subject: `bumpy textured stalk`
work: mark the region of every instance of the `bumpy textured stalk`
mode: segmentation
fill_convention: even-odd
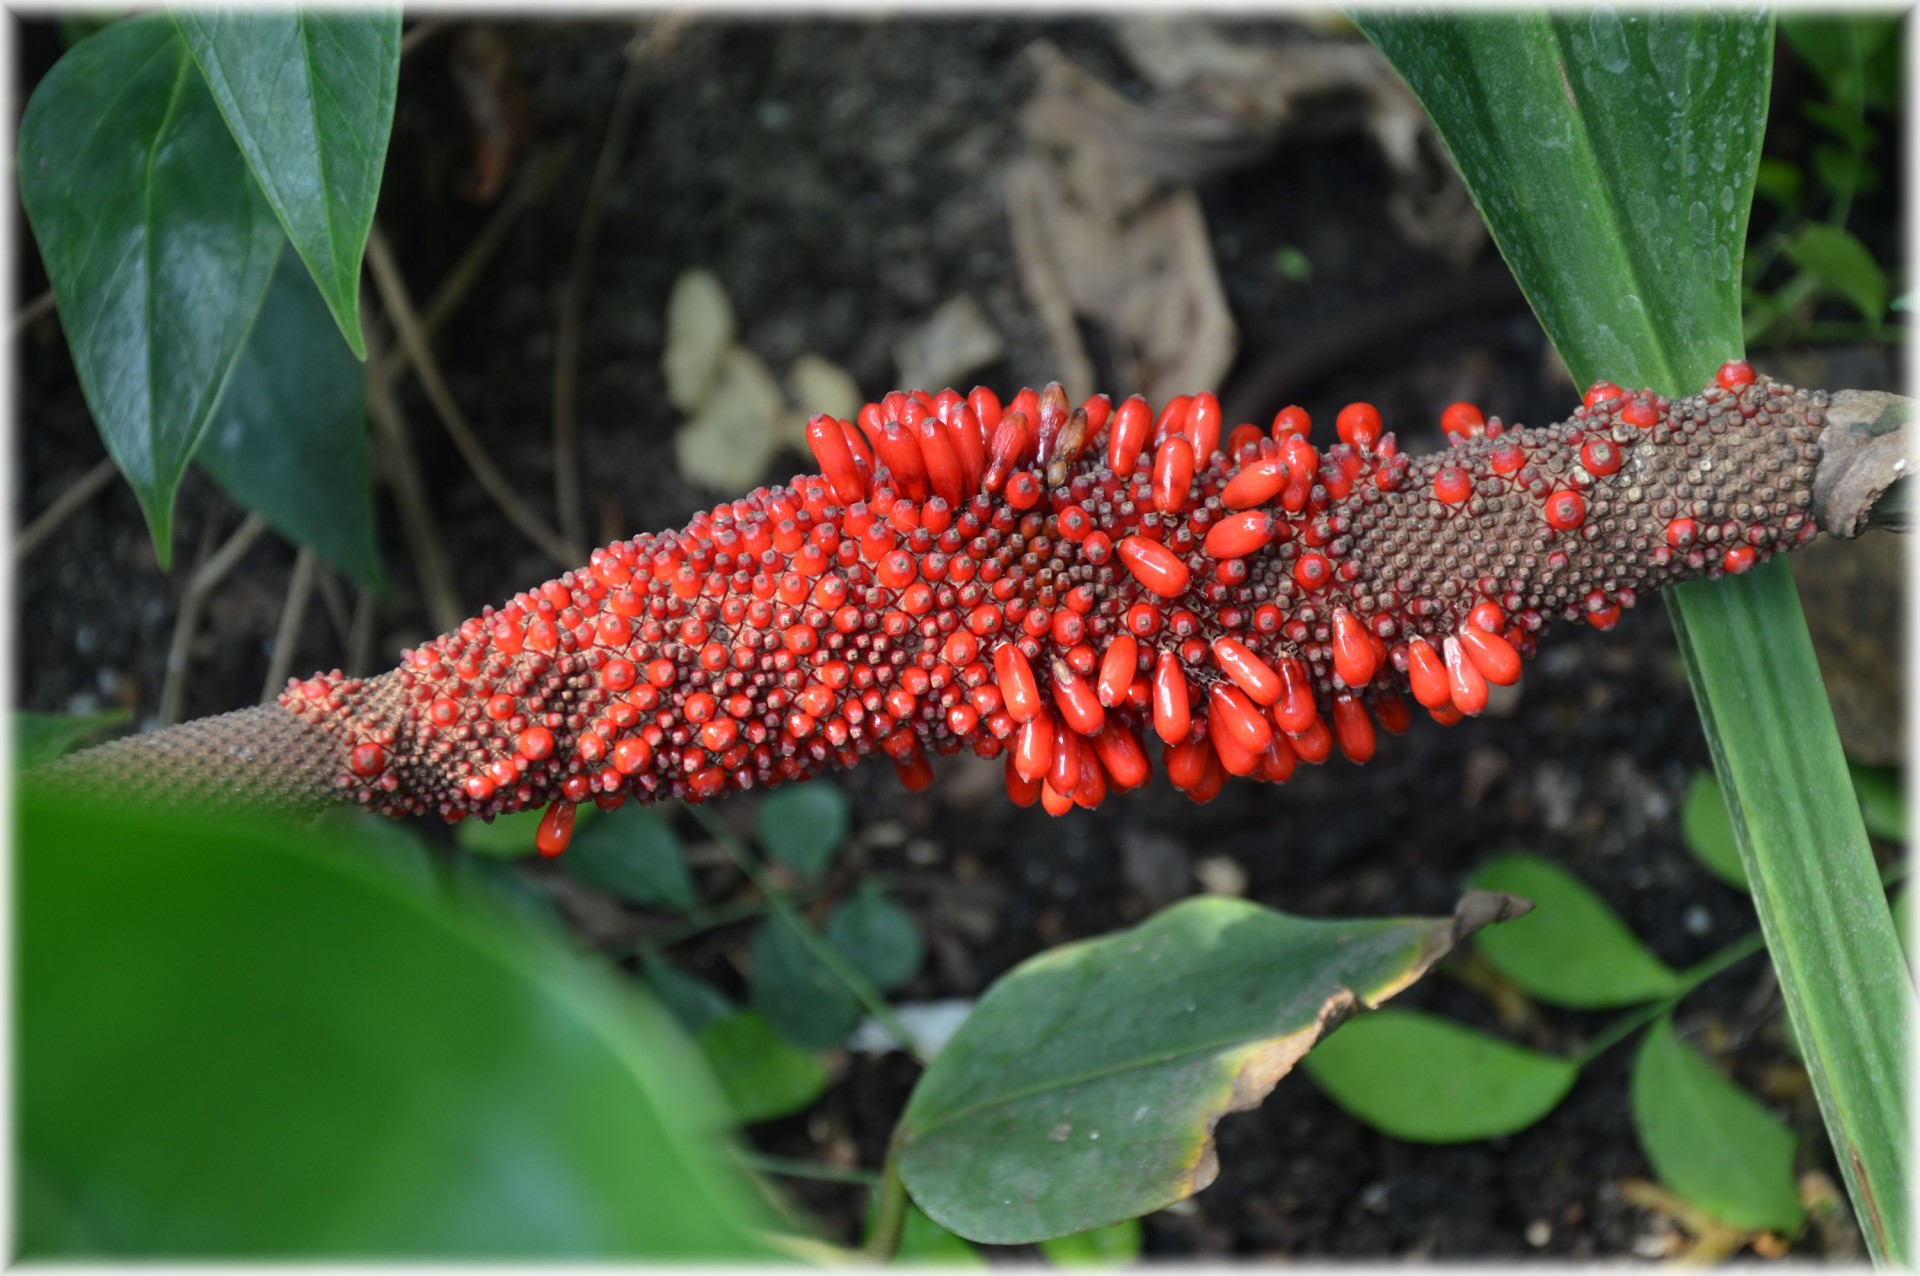
[[[1313,448],[1300,410],[1224,433],[1213,395],[1177,399],[1159,411],[1098,396],[1071,410],[1056,385],[1000,403],[990,392],[890,395],[849,423],[816,416],[808,433],[823,470],[701,513],[685,528],[612,544],[573,570],[412,651],[385,676],[293,679],[277,703],[83,752],[50,767],[46,778],[150,798],[311,809],[334,801],[453,820],[548,806],[541,849],[564,848],[576,803],[707,797],[802,779],[885,751],[911,788],[928,781],[927,752],[1006,756],[1009,795],[1059,814],[1148,781],[1154,735],[1174,784],[1204,802],[1233,774],[1276,782],[1338,750],[1357,763],[1411,720],[1404,691],[1443,724],[1483,708],[1489,683],[1511,683],[1553,618],[1608,626],[1651,589],[1739,571],[1815,536],[1814,491],[1828,396],[1769,383],[1736,362],[1700,394],[1676,401],[1598,384],[1564,423],[1514,430],[1464,404],[1448,409],[1449,450],[1408,458],[1364,403],[1339,414],[1340,443]]]

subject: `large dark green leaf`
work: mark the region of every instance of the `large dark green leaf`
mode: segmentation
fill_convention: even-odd
[[[401,16],[398,8],[334,12],[175,8],[173,17],[246,160],[356,356],[366,357],[358,310],[361,261],[373,218],[392,123],[398,75]]]
[[[697,1258],[755,1254],[748,1190],[720,1157],[723,1108],[695,1050],[662,1013],[545,936],[481,905],[474,892],[444,892],[335,837],[220,817],[128,813],[96,803],[67,804],[27,791],[17,838],[16,1163],[18,1243],[28,1256],[223,1258],[516,1257]]]
[[[284,236],[168,17],[153,15],[118,22],[67,52],[37,88],[21,121],[19,172],[21,195],[50,280],[83,390],[109,451],[139,498],[162,566],[170,563],[172,510],[177,485],[212,416],[264,298]]]
[[[274,528],[368,586],[384,589],[375,535],[362,369],[339,339],[322,298],[296,257],[284,251],[255,326],[195,460],[238,502],[262,514]]]
[[[1547,331],[1581,384],[1601,378],[1676,394],[1697,390],[1720,363],[1741,353],[1740,266],[1766,105],[1772,46],[1772,18],[1758,11],[1603,8],[1590,11],[1513,10],[1467,17],[1363,11],[1355,19],[1411,86],[1436,125],[1503,254]]]
[[[577,832],[561,863],[575,878],[645,907],[683,911],[693,908],[698,899],[684,860],[681,844],[670,823],[651,810],[630,805],[596,820],[589,829]]]
[[[899,1173],[915,1201],[939,1224],[974,1241],[1012,1244],[1074,1234],[1161,1208],[1205,1188],[1219,1171],[1211,1133],[1221,1115],[1253,1107],[1342,1016],[1390,997],[1414,981],[1467,932],[1507,914],[1513,900],[1475,893],[1455,918],[1333,921],[1305,920],[1227,898],[1201,898],[1175,905],[1128,932],[1056,948],[1024,962],[992,987],[918,1083],[896,1133]]]

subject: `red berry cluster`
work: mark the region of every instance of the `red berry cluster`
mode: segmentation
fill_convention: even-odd
[[[552,804],[538,835],[543,852],[565,848],[577,803],[707,797],[800,779],[884,751],[911,790],[931,781],[927,751],[1004,757],[1009,796],[1057,815],[1149,781],[1153,737],[1174,785],[1204,803],[1234,774],[1276,782],[1339,751],[1359,763],[1411,720],[1401,688],[1443,724],[1483,710],[1492,685],[1512,684],[1552,614],[1609,627],[1642,590],[1697,575],[1735,572],[1815,534],[1807,509],[1823,398],[1757,382],[1746,363],[1729,363],[1703,394],[1678,401],[1597,383],[1568,423],[1514,431],[1468,404],[1450,405],[1440,423],[1452,447],[1436,457],[1405,457],[1371,404],[1351,404],[1337,415],[1339,442],[1317,449],[1300,408],[1226,432],[1214,395],[1179,396],[1155,413],[1142,397],[1071,404],[1057,384],[1001,402],[990,390],[892,393],[848,421],[815,415],[806,436],[822,472],[718,506],[679,530],[638,537],[408,653],[398,671],[367,683],[331,675],[290,683],[282,705],[327,724],[347,750],[340,786],[389,814],[490,815]]]

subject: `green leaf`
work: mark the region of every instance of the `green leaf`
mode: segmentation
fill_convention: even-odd
[[[987,1267],[986,1260],[975,1247],[934,1222],[909,1200],[905,1205],[905,1213],[898,1244],[893,1257],[894,1263],[901,1266],[944,1266]],[[870,1208],[866,1235],[871,1236],[874,1212]],[[875,1192],[872,1202],[877,1205],[879,1195]]]
[[[876,889],[867,888],[835,909],[823,929],[823,936],[884,993],[895,991],[913,977],[924,959],[925,947],[918,926],[905,910]]]
[[[1131,1218],[1100,1228],[1040,1242],[1039,1247],[1044,1258],[1054,1267],[1110,1266],[1133,1263],[1139,1259],[1142,1247],[1142,1228],[1138,1218]]]
[[[1881,184],[1881,177],[1878,169],[1867,161],[1857,152],[1826,144],[1814,146],[1812,158],[1814,171],[1823,186],[1841,199],[1849,199],[1858,194],[1868,194],[1878,190]]]
[[[642,957],[642,976],[648,988],[686,1030],[696,1034],[713,1024],[735,1013],[737,1009],[727,997],[707,981],[689,973],[662,957],[649,953]]]
[[[1871,325],[1878,325],[1883,318],[1889,291],[1885,274],[1862,243],[1846,230],[1819,223],[1810,223],[1800,228],[1784,245],[1783,252],[1794,264],[1813,273],[1825,284],[1846,298]]]
[[[744,1258],[765,1253],[749,1230],[766,1224],[746,1182],[720,1157],[725,1109],[697,1051],[660,1012],[547,937],[467,900],[436,899],[345,842],[240,816],[124,812],[94,801],[65,802],[27,790],[20,807],[16,893],[17,1244],[28,1257],[314,1260],[454,1258]]]
[[[975,1241],[1013,1245],[1081,1232],[1162,1208],[1207,1187],[1218,1171],[1211,1130],[1222,1115],[1256,1106],[1330,1026],[1352,1010],[1377,1004],[1413,982],[1465,935],[1518,907],[1506,897],[1472,894],[1455,918],[1324,921],[1287,916],[1240,900],[1212,896],[1178,903],[1127,932],[1058,947],[1022,963],[992,987],[919,1080],[895,1134],[899,1172],[914,1200],[944,1227]]]
[[[1889,841],[1904,844],[1908,839],[1904,773],[1897,769],[1867,766],[1849,761],[1848,768],[1866,828],[1873,835]]]
[[[1509,892],[1534,902],[1535,912],[1513,924],[1484,932],[1476,941],[1482,953],[1506,977],[1530,995],[1561,1006],[1584,1009],[1629,1005],[1677,993],[1682,985],[1676,973],[1652,954],[1597,894],[1565,870],[1534,855],[1510,855],[1493,860],[1476,874],[1472,884],[1479,889]]]
[[[1799,167],[1787,161],[1771,157],[1762,157],[1756,175],[1756,191],[1784,208],[1793,208],[1800,198],[1805,184],[1805,178]]]
[[[755,931],[748,945],[752,966],[748,982],[751,1003],[782,1036],[802,1047],[821,1049],[841,1044],[860,1019],[861,1007],[855,996],[808,947],[795,927],[799,924],[779,912],[765,919]]]
[[[1902,886],[1895,895],[1890,905],[1892,922],[1903,952],[1911,969],[1920,963],[1915,963],[1915,950],[1911,931],[1913,922],[1912,917],[1911,886]]]
[[[560,862],[573,877],[643,907],[687,911],[699,902],[683,859],[680,840],[669,823],[653,811],[628,805],[596,821],[587,830],[577,832]]]
[[[162,14],[117,22],[62,56],[34,93],[20,124],[19,190],[50,280],[80,382],[105,444],[141,503],[162,568],[170,564],[172,508],[178,483],[219,402],[265,294],[284,237],[170,21]]]
[[[522,858],[536,853],[536,836],[539,824],[545,813],[544,807],[517,813],[497,816],[489,822],[475,818],[462,819],[454,828],[454,840],[464,849],[474,854],[506,859]],[[577,808],[574,837],[580,838],[600,813],[596,805],[584,804]]]
[[[1599,8],[1593,10],[1509,11],[1452,17],[1365,10],[1354,19],[1404,77],[1434,121],[1503,254],[1579,385],[1601,378],[1675,394],[1694,392],[1742,348],[1738,289],[1752,185],[1764,124],[1772,51],[1771,16],[1762,12]]]
[[[1868,105],[1892,108],[1899,99],[1884,90],[1880,68],[1889,52],[1898,63],[1898,16],[1855,14],[1839,16],[1814,10],[1783,10],[1779,18],[1780,32],[1797,54],[1813,68],[1833,100],[1856,113]]]
[[[13,712],[13,766],[17,773],[56,759],[96,734],[129,721],[132,715],[130,710],[121,709],[90,715],[51,714],[20,710]]]
[[[239,503],[262,514],[271,526],[364,584],[384,592],[385,586],[376,543],[362,370],[338,337],[323,301],[297,259],[284,251],[255,325],[213,421],[194,458]]]
[[[1693,773],[1684,797],[1680,814],[1681,830],[1686,846],[1703,865],[1728,884],[1743,890],[1749,889],[1736,841],[1733,824],[1721,787],[1712,772],[1703,770]]]
[[[698,1042],[719,1081],[738,1125],[749,1125],[806,1109],[826,1089],[831,1073],[820,1057],[789,1044],[757,1013],[747,1009],[707,1026],[698,1034]]]
[[[1631,1088],[1634,1124],[1641,1144],[1658,1178],[1675,1192],[1732,1227],[1775,1230],[1792,1236],[1805,1222],[1794,1175],[1794,1137],[1789,1129],[1676,1037],[1670,1016],[1663,1016],[1649,1028],[1635,1062]]]
[[[850,828],[850,812],[845,794],[829,782],[815,781],[776,790],[762,799],[756,814],[757,838],[773,859],[795,870],[808,880],[818,879],[846,839]]]
[[[1579,1075],[1576,1063],[1524,1049],[1441,1018],[1406,1010],[1386,1009],[1356,1018],[1329,1036],[1305,1058],[1306,1072],[1349,1114],[1382,1133],[1412,1142],[1451,1143],[1488,1139],[1527,1128],[1545,1117],[1564,1097]]]
[[[400,58],[401,14],[399,8],[337,13],[301,9],[245,11],[175,7],[172,16],[249,167],[324,298],[355,357],[366,358],[358,311],[361,264],[375,209],[393,118]]]

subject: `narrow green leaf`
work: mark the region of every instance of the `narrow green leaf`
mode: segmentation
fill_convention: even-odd
[[[578,830],[560,862],[573,877],[643,907],[687,911],[699,901],[684,861],[681,842],[669,823],[654,812],[637,806],[627,806],[594,821],[590,827]]]
[[[284,251],[250,338],[195,459],[237,502],[262,514],[271,526],[364,584],[385,592],[376,541],[362,370],[338,336],[325,305],[298,259]]]
[[[1477,889],[1508,892],[1534,902],[1534,912],[1510,925],[1488,930],[1476,941],[1482,953],[1502,974],[1529,994],[1558,1005],[1586,1009],[1629,1005],[1673,994],[1681,987],[1676,973],[1652,954],[1595,892],[1558,866],[1532,855],[1510,855],[1490,861],[1472,880]]]
[[[822,936],[883,992],[895,991],[913,977],[924,959],[925,946],[918,927],[909,913],[878,890],[866,889],[839,906],[824,925]]]
[[[1056,1267],[1114,1266],[1133,1263],[1140,1258],[1144,1231],[1138,1218],[1131,1218],[1103,1227],[1039,1242],[1039,1249],[1049,1264]]]
[[[547,937],[469,899],[437,898],[335,837],[231,816],[121,811],[97,802],[60,802],[27,790],[19,807],[16,990],[18,1246],[28,1257],[314,1260],[426,1258],[745,1258],[766,1253],[752,1232],[767,1223],[746,1182],[718,1156],[726,1111],[695,1047],[657,1010]]]
[[[1908,839],[1908,829],[1904,777],[1902,772],[1896,769],[1867,766],[1849,761],[1848,767],[1866,829],[1874,836],[1904,844]]]
[[[1885,274],[1862,243],[1846,230],[1819,223],[1812,223],[1802,227],[1784,246],[1783,252],[1793,263],[1814,273],[1828,286],[1846,298],[1870,324],[1878,324],[1883,319],[1889,290]]]
[[[795,929],[797,924],[778,912],[764,920],[748,942],[752,966],[748,983],[751,1003],[782,1036],[802,1047],[822,1049],[841,1044],[860,1019],[861,1007],[853,993],[813,953]]]
[[[772,858],[811,880],[822,874],[846,839],[850,828],[850,810],[844,793],[830,782],[816,781],[774,790],[761,801],[756,816],[757,838]]]
[[[50,714],[19,710],[13,712],[13,764],[16,774],[62,756],[81,743],[101,732],[130,721],[131,711],[123,709],[88,715]]]
[[[698,1033],[699,1044],[720,1083],[736,1122],[746,1126],[806,1109],[825,1090],[831,1073],[820,1057],[789,1044],[757,1013],[747,1009],[710,1025]]]
[[[1733,821],[1718,781],[1710,771],[1696,771],[1690,779],[1680,813],[1682,836],[1689,850],[1702,864],[1728,884],[1743,890],[1749,890],[1734,831]]]
[[[1448,1020],[1408,1010],[1386,1009],[1356,1018],[1333,1033],[1306,1057],[1304,1068],[1346,1112],[1384,1134],[1414,1142],[1451,1143],[1487,1139],[1524,1129],[1544,1118],[1564,1097],[1579,1075],[1576,1063],[1518,1047]]]
[[[20,124],[20,193],[53,289],[80,382],[105,444],[140,500],[161,566],[170,564],[172,511],[177,485],[217,406],[264,297],[284,237],[171,23],[163,14],[119,21],[68,51],[36,89]]]
[[[1768,1229],[1792,1235],[1805,1222],[1794,1175],[1794,1137],[1788,1128],[1676,1037],[1670,1016],[1663,1016],[1649,1028],[1635,1062],[1631,1089],[1634,1123],[1641,1145],[1660,1180],[1675,1192],[1727,1224],[1739,1228]]]
[[[1375,10],[1357,13],[1354,20],[1394,65],[1429,112],[1515,276],[1580,385],[1601,378],[1678,395],[1699,389],[1722,361],[1740,353],[1739,270],[1765,114],[1772,53],[1772,17],[1761,11],[1602,8],[1591,10],[1517,10],[1450,17]]]
[[[1021,964],[992,987],[923,1074],[895,1133],[899,1173],[914,1200],[939,1224],[980,1243],[1025,1243],[1085,1231],[1162,1208],[1208,1186],[1218,1171],[1211,1133],[1221,1115],[1255,1106],[1340,1016],[1396,995],[1475,928],[1512,914],[1514,900],[1469,894],[1455,918],[1329,921],[1295,918],[1237,900],[1209,896],[1176,904],[1129,931],[1053,949]]]
[[[642,957],[642,976],[649,989],[687,1031],[695,1034],[735,1013],[737,1009],[725,995],[705,980],[691,974],[664,958],[650,953]]]
[[[1913,914],[1911,899],[1912,892],[1911,887],[1902,885],[1889,905],[1895,932],[1911,970],[1920,964],[1915,962],[1915,948],[1912,934]]]
[[[399,8],[336,12],[175,8],[172,15],[242,153],[357,359],[366,358],[358,305],[362,257],[374,214],[391,129],[398,80],[401,15]]]

